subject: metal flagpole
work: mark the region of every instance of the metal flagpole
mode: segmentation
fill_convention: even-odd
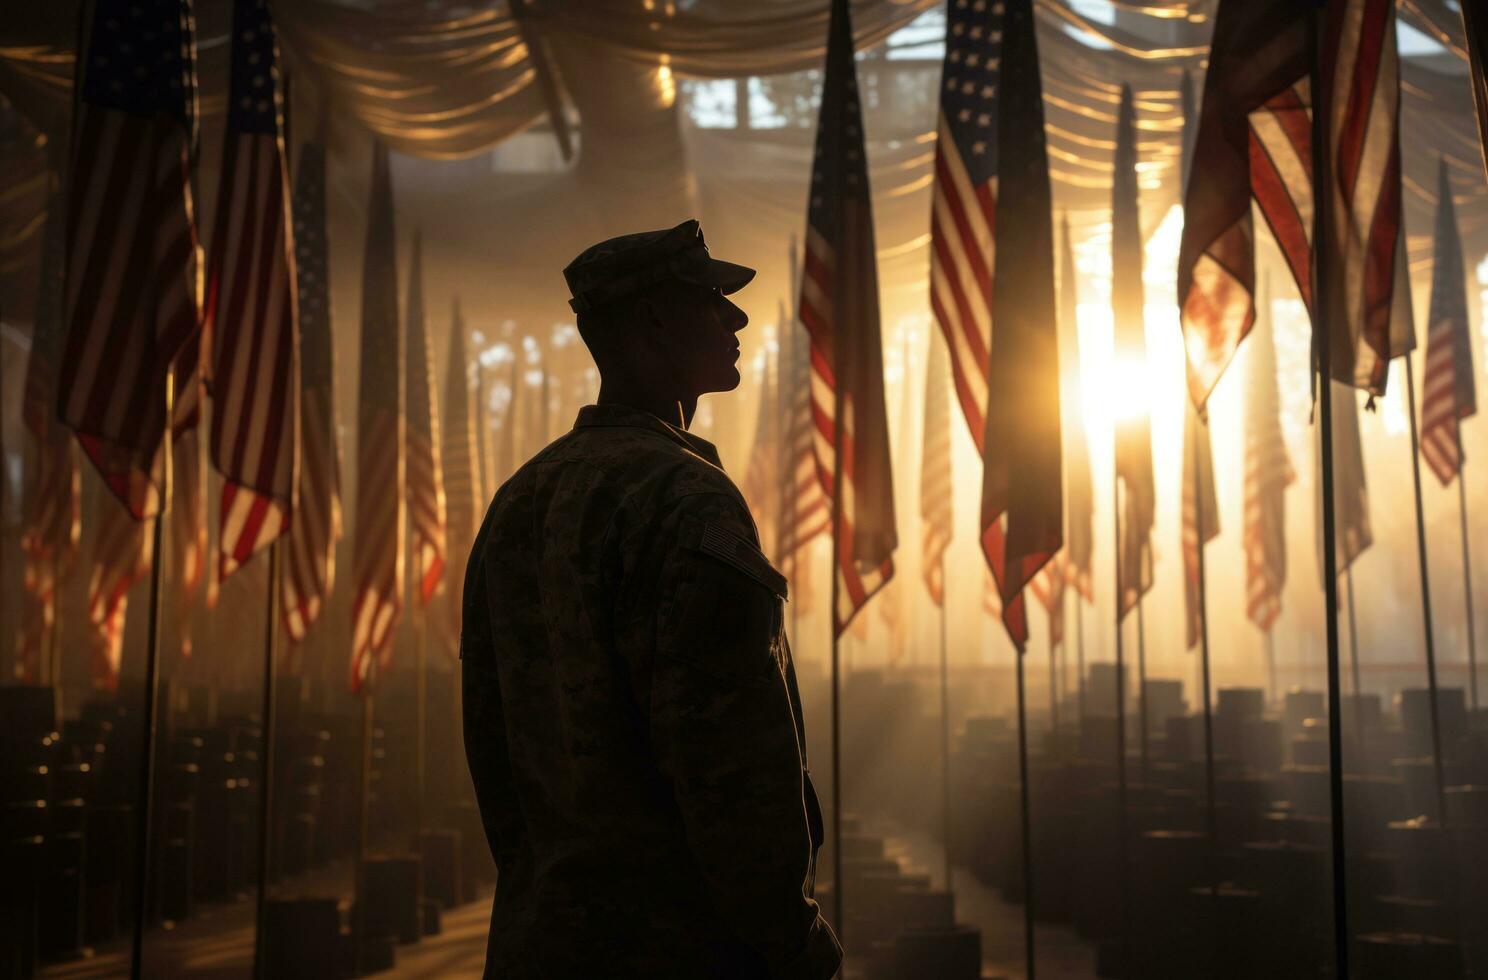
[[[1028,764],[1025,689],[1025,652],[1015,648],[1019,767],[1021,790],[1021,819],[1022,871],[1024,894],[1024,937],[1027,980],[1035,980],[1036,966],[1034,927],[1034,880],[1032,862],[1030,803],[1030,784]]]
[[[259,836],[257,877],[258,891],[256,909],[253,975],[257,980],[265,980],[267,940],[266,929],[267,896],[271,875],[273,844],[274,733],[275,721],[277,639],[278,629],[280,586],[279,577],[280,538],[269,546],[267,589],[264,667],[261,718]]]
[[[1350,563],[1343,573],[1345,583],[1349,636],[1351,681],[1353,693],[1356,698],[1362,698],[1363,693],[1361,679],[1357,633],[1356,608]]]
[[[939,607],[940,665],[940,686],[942,721],[942,804],[944,851],[944,871],[947,892],[953,894],[952,879],[952,837],[950,759],[951,725],[949,709],[948,657],[946,596],[944,590],[944,556],[943,551],[939,558],[942,592]]]
[[[1479,706],[1475,646],[1475,619],[1470,557],[1470,540],[1468,534],[1467,499],[1465,488],[1465,461],[1460,463],[1457,477],[1459,489],[1460,534],[1462,546],[1468,650],[1470,706],[1474,712]]]
[[[165,374],[165,424],[160,451],[162,467],[160,500],[152,531],[152,550],[144,688],[142,755],[135,818],[136,841],[135,927],[132,941],[130,975],[135,980],[143,976],[143,939],[150,912],[148,905],[152,850],[151,846],[155,756],[158,704],[158,670],[161,628],[161,610],[166,559],[165,526],[171,503],[173,454],[171,424],[174,413],[174,367],[168,367]]]
[[[1204,727],[1206,826],[1208,840],[1209,884],[1211,891],[1211,913],[1215,930],[1214,953],[1218,958],[1221,948],[1220,937],[1219,899],[1221,879],[1218,857],[1212,706],[1211,701],[1211,663],[1207,611],[1203,494],[1200,468],[1196,462],[1193,474],[1195,509],[1198,603],[1202,676],[1202,702]],[[1201,420],[1198,424],[1207,425],[1207,420]]]
[[[1121,546],[1120,481],[1113,467],[1113,493],[1115,576],[1115,673],[1117,781],[1118,785],[1117,843],[1118,875],[1122,923],[1122,936],[1120,961],[1122,972],[1126,972],[1130,938],[1131,912],[1127,860],[1127,779],[1125,733],[1124,645],[1122,631],[1122,618],[1123,584]]]
[[[831,510],[832,534],[830,609],[829,620],[831,631],[831,699],[833,890],[834,913],[839,940],[845,936],[842,848],[842,823],[843,803],[841,791],[840,634],[838,623],[840,590],[841,506],[842,447],[843,429],[841,424],[844,398],[840,383],[835,392],[833,475]]]
[[[1085,691],[1085,656],[1083,626],[1083,603],[1077,600],[1075,606],[1076,643],[1077,659],[1077,711],[1081,729],[1083,729],[1086,716]]]
[[[427,686],[428,608],[419,606],[416,616],[416,729],[414,742],[416,758],[415,774],[416,780],[414,856],[418,859],[418,897],[422,901],[423,893],[422,847],[425,813],[424,801],[427,788],[427,772],[426,768]],[[422,924],[422,910],[419,920]]]
[[[1278,682],[1273,629],[1268,628],[1264,633],[1268,676],[1269,700],[1275,703],[1278,698]]]
[[[1149,782],[1149,755],[1148,706],[1146,688],[1145,649],[1145,626],[1143,597],[1139,593],[1136,606],[1138,653],[1138,695],[1140,770],[1143,786]]]
[[[1331,323],[1328,308],[1327,263],[1318,257],[1328,229],[1331,187],[1323,178],[1330,166],[1329,127],[1331,113],[1313,111],[1311,123],[1314,203],[1312,245],[1314,358],[1318,377],[1321,482],[1324,557],[1325,627],[1327,650],[1330,812],[1335,977],[1349,978],[1349,952],[1341,716],[1341,689],[1337,611],[1337,562],[1333,440]],[[1328,4],[1320,4],[1309,20],[1313,53],[1312,89],[1314,105],[1329,106],[1328,74],[1322,70]]]
[[[368,675],[363,687],[361,761],[358,791],[358,812],[354,880],[355,936],[356,945],[355,960],[358,972],[361,972],[365,960],[367,929],[365,866],[368,856],[369,813],[374,711],[374,699],[372,684],[377,673],[376,654],[372,653],[368,668]]]
[[[1057,611],[1050,612],[1049,651],[1049,689],[1051,716],[1051,731],[1057,752],[1059,744],[1060,727],[1059,722],[1058,645],[1054,642],[1056,618],[1062,622],[1065,606],[1065,592],[1061,587]]]

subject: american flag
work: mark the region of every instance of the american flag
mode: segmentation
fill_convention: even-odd
[[[804,335],[798,318],[793,315],[783,321],[780,360],[777,371],[782,407],[780,477],[784,485],[783,526],[780,534],[779,559],[793,591],[791,600],[804,610],[809,563],[799,563],[799,551],[830,527],[829,503],[818,476],[814,452],[815,422],[812,413],[812,376],[809,339]],[[797,248],[793,237],[790,252],[792,290],[798,295]]]
[[[1135,113],[1131,89],[1123,85],[1117,129],[1112,211],[1112,300],[1114,323],[1114,358],[1122,370],[1134,374],[1120,383],[1139,384],[1147,362],[1143,276],[1143,245],[1138,197]],[[1121,587],[1118,618],[1123,618],[1151,587],[1153,579],[1151,534],[1155,519],[1155,489],[1149,415],[1143,411],[1116,421],[1115,469],[1124,486],[1124,503],[1120,527],[1119,555]]]
[[[988,395],[988,356],[991,345],[992,280],[995,252],[997,181],[998,88],[1000,84],[1004,2],[982,0],[951,0],[948,13],[946,52],[942,75],[931,218],[931,309],[948,345],[956,393],[978,451],[983,447]]]
[[[1286,577],[1285,490],[1295,479],[1281,429],[1275,346],[1268,308],[1269,296],[1263,291],[1260,317],[1252,334],[1247,362],[1244,492],[1244,546],[1246,554],[1247,613],[1252,622],[1265,631],[1270,631],[1281,611],[1281,597]]]
[[[834,636],[840,636],[856,613],[893,575],[892,553],[897,545],[888,426],[885,406],[875,241],[865,146],[847,0],[833,0],[824,86],[809,200],[806,251],[799,312],[811,338],[812,406],[815,428],[815,458],[822,487],[833,501],[835,573],[838,577],[838,603],[833,612]]]
[[[1191,400],[1185,399],[1184,441],[1181,530],[1186,620],[1186,643],[1190,649],[1199,642],[1204,611],[1199,579],[1200,549],[1220,533],[1209,425],[1194,407]]]
[[[109,691],[117,689],[129,592],[134,585],[149,573],[152,557],[154,519],[139,520],[116,498],[101,493],[97,499],[97,523],[93,541],[93,557],[87,597],[89,621],[92,627],[93,673],[95,685]]]
[[[31,602],[30,611],[35,642],[27,641],[24,677],[36,681],[39,661],[34,658],[55,622],[59,589],[74,565],[80,536],[80,475],[72,439],[56,418],[58,357],[61,341],[64,255],[62,198],[59,192],[50,196],[43,240],[37,304],[23,392],[22,419],[35,440],[35,462],[25,489],[25,507],[21,546],[25,556],[24,585]]]
[[[440,448],[440,429],[433,382],[433,371],[423,298],[422,250],[421,233],[416,231],[413,242],[406,316],[406,393],[407,403],[406,443],[406,482],[408,517],[411,529],[411,553],[414,580],[421,608],[427,607],[438,586],[445,566],[446,546],[446,502]]]
[[[379,142],[373,146],[366,246],[364,251],[358,419],[357,517],[353,559],[354,594],[352,618],[351,689],[356,694],[371,680],[375,666],[386,664],[400,611],[403,586],[403,545],[406,526],[404,503],[405,469],[405,435],[403,411],[403,336],[398,323],[396,237],[389,157],[387,147]]]
[[[232,69],[217,212],[210,255],[205,323],[211,340],[212,450],[213,462],[224,478],[220,503],[220,559],[222,579],[284,533],[291,516],[298,483],[300,390],[292,223],[284,153],[276,35],[265,0],[235,0],[233,17]]]
[[[1340,576],[1373,542],[1365,471],[1359,426],[1357,397],[1354,388],[1335,381],[1330,385],[1333,402],[1333,451],[1337,571]],[[1321,480],[1315,495],[1316,519],[1316,539],[1319,571],[1324,568],[1321,503]],[[1320,439],[1315,449],[1320,452]]]
[[[1062,222],[1062,249],[1060,263],[1059,321],[1061,336],[1061,405],[1064,415],[1066,520],[1064,559],[1066,579],[1089,602],[1093,602],[1093,495],[1089,453],[1084,420],[1081,388],[1082,366],[1077,316],[1079,283],[1077,275],[1067,215]]]
[[[1477,110],[1477,118],[1485,168],[1488,168],[1488,72],[1485,68],[1485,61],[1488,57],[1488,15],[1474,12],[1472,3],[1460,3],[1465,28],[1474,96]]]
[[[453,305],[445,394],[445,424],[443,428],[443,461],[445,465],[447,534],[448,551],[456,560],[449,563],[448,606],[451,616],[451,640],[458,640],[466,563],[463,559],[471,550],[483,512],[477,468],[476,427],[480,424],[473,383],[474,363],[467,354],[467,331],[457,297]]]
[[[300,379],[302,456],[295,514],[289,530],[282,581],[283,619],[291,641],[301,642],[318,616],[334,584],[336,547],[342,532],[340,457],[334,396],[333,347],[329,302],[325,150],[318,142],[306,142],[300,152],[293,205],[300,343]]]
[[[1179,262],[1178,289],[1189,367],[1189,391],[1195,403],[1203,404],[1254,321],[1255,263],[1250,205],[1252,196],[1268,222],[1308,306],[1312,308],[1313,186],[1311,123],[1313,50],[1310,41],[1311,8],[1282,0],[1227,0],[1218,11],[1193,166],[1206,178],[1187,187],[1185,228]],[[1327,44],[1322,73],[1333,96],[1329,112],[1332,161],[1322,180],[1330,189],[1332,222],[1320,251],[1330,289],[1333,378],[1380,395],[1384,390],[1388,361],[1413,346],[1404,248],[1398,136],[1399,66],[1394,5],[1380,0],[1333,0],[1328,7]]]
[[[1428,323],[1426,362],[1423,383],[1420,450],[1429,466],[1444,486],[1460,473],[1464,457],[1460,434],[1460,421],[1476,413],[1471,331],[1467,306],[1464,263],[1447,165],[1442,159],[1439,170],[1439,199],[1435,231],[1433,280]]]
[[[778,360],[768,349],[763,352],[755,430],[742,488],[756,523],[762,543],[769,554],[778,561],[780,502],[777,498],[781,489],[777,468],[781,457],[779,442],[779,411],[776,378]]]
[[[920,502],[922,545],[922,575],[933,602],[938,606],[944,606],[944,556],[953,535],[953,484],[948,379],[950,367],[943,342],[932,333],[929,339],[924,400]]]
[[[178,351],[198,329],[199,269],[190,177],[195,120],[195,45],[189,0],[97,0],[80,50],[87,51],[75,121],[67,210],[65,320],[68,325],[58,382],[59,412],[110,487],[138,521],[159,511],[161,474],[153,468],[166,425],[163,383]]]

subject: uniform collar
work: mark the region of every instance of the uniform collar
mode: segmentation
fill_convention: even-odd
[[[648,412],[628,406],[616,404],[595,404],[581,407],[573,428],[600,427],[628,427],[645,429],[658,433],[700,456],[712,465],[722,468],[721,461],[715,446],[708,441],[670,424]]]

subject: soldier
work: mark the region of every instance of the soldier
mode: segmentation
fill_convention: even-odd
[[[564,270],[580,332],[602,375],[598,403],[581,409],[573,430],[543,449],[500,488],[488,511],[471,555],[464,593],[461,647],[466,751],[488,840],[499,870],[485,971],[487,978],[830,978],[838,969],[842,950],[811,896],[823,823],[806,764],[799,694],[782,624],[786,582],[762,554],[750,512],[711,444],[687,432],[699,395],[736,389],[742,311],[725,297],[751,281],[754,270],[710,258],[697,220],[668,229],[613,238],[584,251]]]

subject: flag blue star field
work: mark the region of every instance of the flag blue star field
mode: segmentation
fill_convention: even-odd
[[[195,45],[190,2],[179,0],[98,0],[85,27],[80,97],[76,112],[67,208],[65,317],[67,328],[58,380],[59,412],[109,486],[137,521],[159,510],[162,473],[156,456],[166,426],[164,381],[174,358],[198,328],[199,266],[190,177],[195,120]]]
[[[212,457],[224,478],[220,510],[220,576],[224,578],[287,529],[297,488],[299,455],[299,371],[293,240],[284,154],[276,36],[265,0],[236,0],[234,6],[230,87],[218,206],[210,256],[205,322],[212,352]]]

